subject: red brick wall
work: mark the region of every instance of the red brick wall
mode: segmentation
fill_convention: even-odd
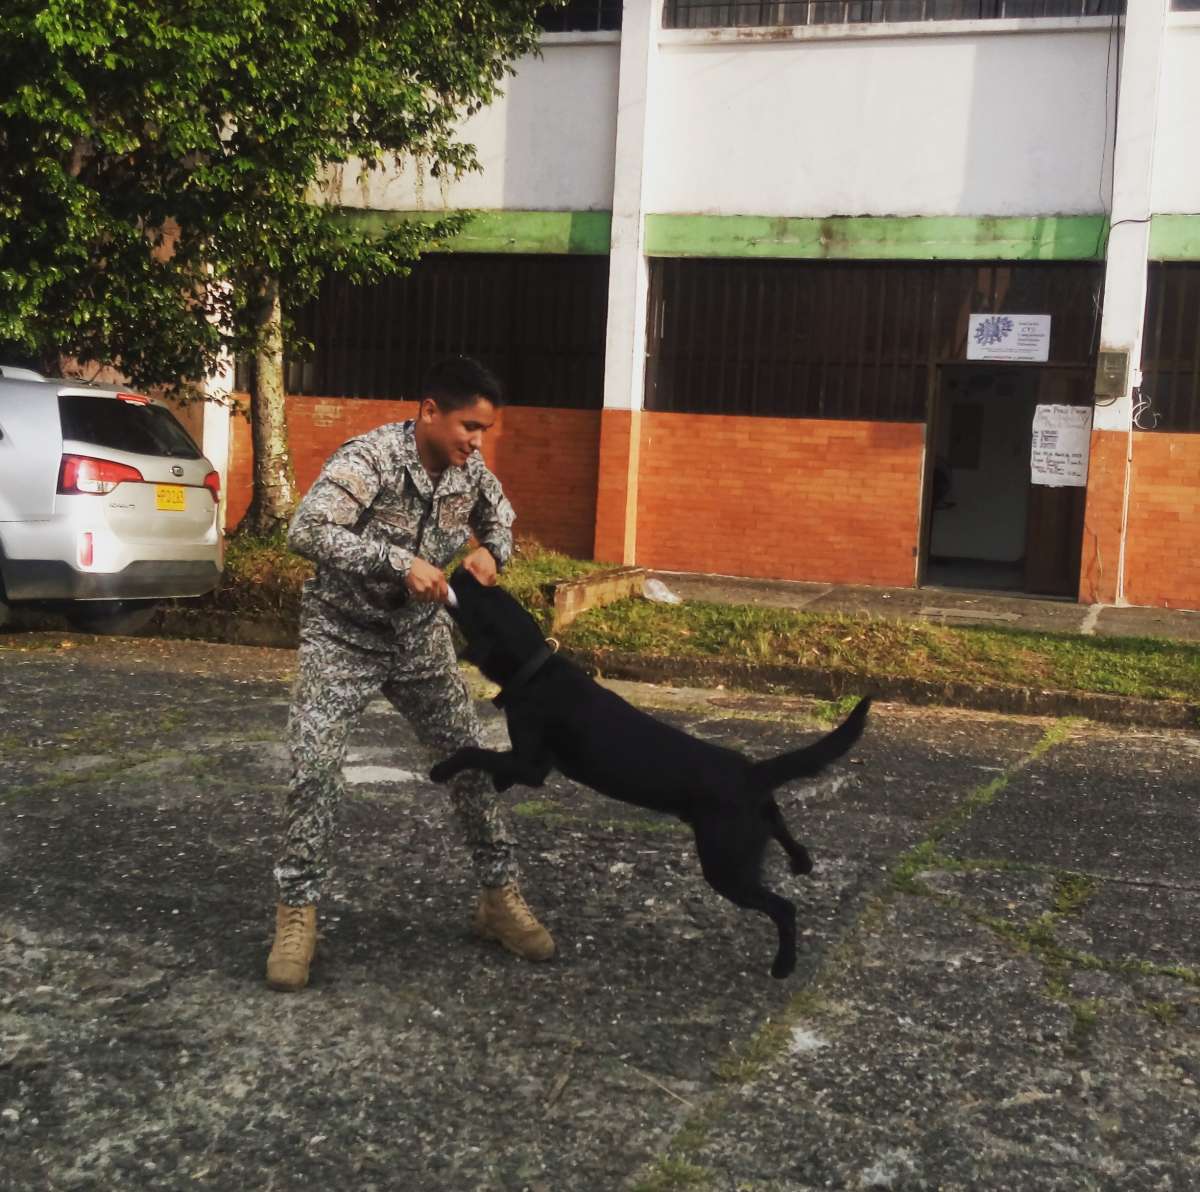
[[[1125,599],[1131,604],[1192,609],[1200,609],[1200,434],[1159,432],[1134,434],[1132,479],[1126,553]]]
[[[604,473],[601,477],[601,412],[513,407],[504,410],[485,445],[485,458],[499,476],[518,513],[517,532],[570,554],[671,570],[712,572],[774,578],[902,586],[914,583],[924,429],[921,425],[643,413],[636,445],[637,421],[626,411],[605,411]],[[1200,435],[1136,433],[1126,558],[1125,599],[1132,604],[1200,609]],[[1115,599],[1127,436],[1122,432],[1095,431],[1092,440],[1079,599],[1110,602]],[[331,451],[354,434],[413,415],[414,403],[294,397],[287,400],[292,451],[298,486],[306,492]],[[235,527],[250,502],[249,424],[237,417],[233,422],[228,524]],[[637,495],[636,537],[624,516],[631,492]],[[629,476],[629,451],[640,448],[636,477]],[[623,557],[633,543],[634,560]]]
[[[580,558],[592,557],[599,465],[600,411],[509,406],[502,411],[500,423],[485,439],[485,458],[498,476],[517,513],[516,532],[519,537],[531,537],[543,545]]]
[[[600,412],[510,406],[502,411],[495,427],[485,438],[484,458],[497,474],[517,512],[516,532],[554,548],[581,557],[591,556],[595,516]],[[413,417],[417,403],[400,401],[307,397],[288,397],[287,406],[290,445],[298,489],[302,494],[311,486],[328,456],[347,439],[383,424]],[[228,500],[227,527],[234,528],[244,515],[250,501],[252,454],[248,421],[239,417],[233,420]]]
[[[924,425],[909,424],[644,413],[642,422],[637,564],[668,570],[711,572],[770,578],[903,586],[914,584],[920,507]]]

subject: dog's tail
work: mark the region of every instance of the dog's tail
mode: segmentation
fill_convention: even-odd
[[[800,749],[752,764],[750,768],[750,780],[754,787],[764,791],[770,791],[792,780],[814,776],[850,749],[862,733],[871,702],[870,696],[861,699],[841,725],[813,744]]]

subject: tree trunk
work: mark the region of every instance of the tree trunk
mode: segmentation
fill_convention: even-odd
[[[250,412],[253,450],[253,489],[251,503],[240,529],[256,535],[267,535],[288,522],[296,502],[295,486],[288,445],[284,382],[282,316],[279,283],[268,277],[263,283],[256,318],[259,336]]]

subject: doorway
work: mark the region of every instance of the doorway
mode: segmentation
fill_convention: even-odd
[[[995,363],[942,365],[933,414],[926,477],[927,507],[923,585],[1076,598],[1078,587],[1086,487],[1050,487],[1030,483],[1030,460],[1034,411],[1039,404],[1092,405],[1089,370]]]

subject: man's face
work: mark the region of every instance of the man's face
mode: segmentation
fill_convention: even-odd
[[[422,399],[419,414],[419,441],[423,462],[439,471],[449,467],[460,467],[466,464],[472,454],[481,449],[483,436],[495,423],[496,408],[487,398],[479,397],[472,403],[451,412],[443,412],[431,398]]]

